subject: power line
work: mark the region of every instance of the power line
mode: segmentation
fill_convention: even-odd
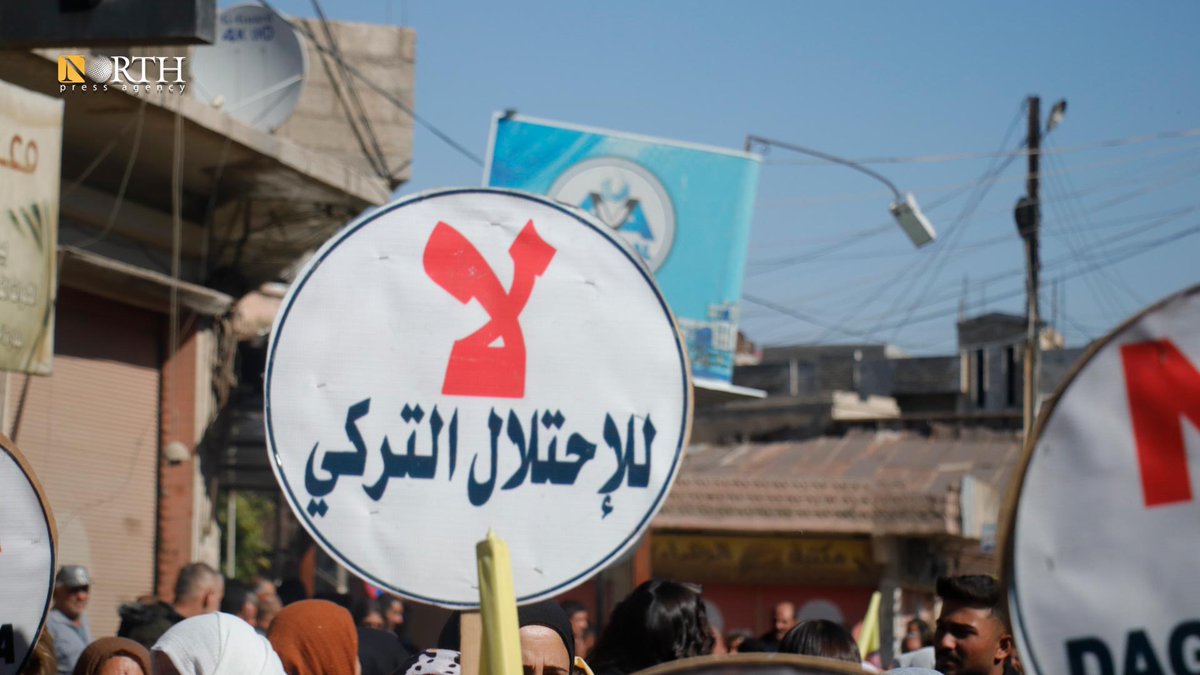
[[[1093,271],[1101,266],[1115,264],[1162,246],[1196,234],[1200,232],[1200,224],[1158,239],[1146,242],[1140,242],[1118,250],[1106,252],[1111,254],[1110,258],[1070,271],[1049,279],[1051,281],[1069,279]],[[946,310],[941,310],[913,317],[909,320],[886,326],[881,326],[882,329],[901,327],[922,323],[951,315],[957,311],[956,306]],[[1018,297],[1024,294],[1023,287],[996,296],[996,301]]]
[[[953,248],[954,242],[958,235],[958,231],[963,223],[963,219],[968,213],[968,209],[972,210],[979,205],[990,186],[990,180],[997,176],[1010,163],[1015,159],[1015,155],[1010,157],[993,169],[992,167],[998,163],[992,162],[988,169],[979,183],[989,183],[989,185],[981,191],[977,192],[978,198],[970,207],[964,208],[956,222],[948,228],[949,236],[944,238],[934,251],[934,264],[940,274],[943,252]],[[822,340],[854,318],[866,307],[864,303],[844,317],[838,325],[830,328],[818,338],[818,342]],[[1008,145],[1009,140],[1019,121],[1024,110],[1025,103],[1023,101],[1017,112],[1004,135],[1000,148],[1002,148]],[[904,270],[894,279],[893,283],[886,283],[880,287],[876,294],[882,293],[894,283],[898,283],[901,279],[909,274],[911,270],[914,270],[920,261],[919,255],[910,266]],[[907,287],[910,291],[915,284],[920,275],[916,275],[910,282]],[[907,292],[899,297],[905,297]],[[920,300],[914,301],[914,306]],[[948,237],[949,243],[944,242]],[[778,269],[784,266],[779,266],[774,269]],[[936,272],[934,277],[936,280]]]
[[[1192,212],[1196,209],[1182,209],[1167,214],[1148,225],[1119,233],[1099,241],[1097,246],[1105,246],[1119,242],[1128,238],[1171,223]],[[1079,261],[1106,263],[1102,256],[1109,256],[1109,262],[1120,262],[1110,256],[1125,249],[1114,248],[1097,252],[1084,252],[1080,255],[1070,254],[1053,259],[1044,264],[1045,270],[1056,270]],[[998,282],[1008,281],[1022,275],[1025,271],[1020,267],[1015,267],[974,282],[976,287],[984,288]],[[957,291],[948,291],[926,298],[923,308],[952,301],[957,298]],[[882,314],[875,317],[885,321],[891,314]],[[994,296],[993,300],[1009,296]],[[1135,248],[1141,244],[1134,243]]]
[[[1091,162],[1053,171],[1043,170],[1032,175],[1041,178],[1057,175],[1072,174],[1131,163],[1146,159],[1192,152],[1200,148],[1200,144],[1192,144],[1179,147],[1161,148],[1139,154]],[[825,196],[765,199],[759,198],[756,202],[755,209],[782,209],[815,204],[830,204],[874,200],[890,195],[890,191],[878,191],[847,193]],[[913,186],[911,191],[923,194],[951,191],[974,187],[980,184],[978,178],[968,182],[945,183]],[[1018,176],[998,177],[991,179],[997,183],[1015,183],[1024,182],[1028,176],[1023,174]]]
[[[832,244],[817,250],[767,261],[753,261],[751,265],[773,265],[768,269],[755,271],[747,274],[747,277],[753,277],[772,272],[816,259],[828,253],[842,249],[866,239],[896,230],[896,223],[890,220],[882,224],[850,233]],[[931,212],[960,196],[966,190],[964,189],[929,203],[925,210]]]
[[[1125,224],[1130,225],[1131,229],[1119,233],[1111,237],[1098,241],[1098,245],[1108,245],[1168,224],[1200,210],[1200,204],[1149,214],[1142,214],[1131,219],[1121,219],[1104,222],[1101,226],[1108,227]],[[886,285],[892,283],[912,266],[905,266],[899,275],[893,270],[870,276],[842,286],[835,290],[801,296],[787,301],[774,303],[783,306],[792,305],[818,298],[831,299],[848,295],[845,291],[872,284],[882,278],[887,277]],[[981,292],[986,293],[988,287],[996,283],[1008,281],[1023,274],[1023,268],[1014,267],[976,281],[972,285]],[[925,298],[922,307],[928,307],[958,299],[958,291],[948,290]],[[1068,255],[1048,260],[1044,267],[1048,270],[1055,270],[1076,260],[1076,256]],[[863,303],[854,303],[844,300],[839,301],[839,306],[854,304],[864,307],[879,296],[880,289],[876,288],[871,291]],[[891,311],[867,317],[883,322],[895,316]],[[983,242],[992,245],[1004,240],[1012,240],[1011,236],[1006,235]],[[1083,259],[1089,259],[1092,254],[1085,253]],[[1051,236],[1061,236],[1056,232],[1052,232]],[[965,246],[960,246],[958,250],[964,250]],[[971,248],[985,248],[977,245]],[[990,300],[998,299],[994,295]]]
[[[147,101],[144,97],[139,106],[136,119],[136,128],[128,159],[112,206],[103,228],[98,234],[74,245],[81,249],[85,249],[105,239],[111,232],[115,224],[117,216],[122,206],[127,188],[140,150]],[[76,187],[86,176],[87,172],[79,178]]]
[[[1182,179],[1200,174],[1200,167],[1188,167],[1187,171],[1172,173],[1164,177],[1152,175],[1147,177],[1146,184],[1107,200],[1090,211],[1092,215],[1151,192],[1173,185]],[[1093,224],[1093,229],[1136,223],[1146,219],[1164,218],[1143,229],[1157,227],[1194,211],[1195,207],[1188,206],[1157,213],[1142,214]],[[908,268],[901,268],[898,273],[894,270],[843,285],[834,291],[821,292],[827,298],[845,295],[844,291],[864,286],[877,279],[888,277],[889,281],[868,295],[867,303],[877,300],[880,294],[885,291],[888,284],[897,283],[906,276]],[[1002,235],[994,238],[958,245],[956,251],[970,250],[1010,240],[1010,236]],[[1074,196],[1105,189],[1111,181],[1105,181],[1084,190],[1075,191]],[[983,289],[998,277],[974,285]],[[991,213],[1010,214],[1008,207]],[[1050,236],[1057,237],[1059,228],[1049,230]],[[792,302],[809,300],[813,296],[802,296]],[[1129,179],[1122,177],[1119,182],[1128,184]],[[1042,204],[1051,202],[1043,196]],[[999,278],[1007,277],[1010,272],[1005,272]]]
[[[1129,257],[1187,236],[1200,230],[1200,226],[1166,235],[1158,239],[1126,244],[1122,247],[1114,247],[1101,251],[1086,254],[1081,258],[1071,255],[1062,256],[1045,264],[1046,269],[1059,269],[1064,266],[1083,262],[1091,264],[1070,270],[1050,280],[1070,278],[1093,271],[1107,265],[1112,265],[1123,261]],[[1121,233],[1103,240],[1102,244],[1111,244],[1176,220],[1176,215],[1162,219],[1154,224],[1136,231]],[[1013,268],[988,278],[981,283],[985,286],[996,282],[1010,280],[1022,274],[1023,270],[1019,268]],[[952,295],[944,293],[926,303],[926,307],[944,303],[954,299]],[[1024,293],[1023,288],[993,296],[993,300],[1006,299]]]
[[[1077,225],[1090,225],[1089,215],[1083,209],[1077,197],[1064,199],[1060,204],[1055,203],[1055,209],[1064,221]],[[1066,228],[1066,235],[1063,239],[1070,250],[1077,255],[1080,249],[1085,249],[1093,243],[1091,234],[1085,227]],[[1101,268],[1099,273],[1112,287],[1125,293],[1132,299],[1135,308],[1145,304],[1119,275],[1118,271]],[[1051,188],[1069,194],[1073,189],[1073,183],[1067,184],[1068,190],[1061,187],[1071,178],[1063,177],[1062,179],[1054,178],[1049,181]],[[1121,311],[1116,305],[1116,301],[1106,294],[1101,294],[1112,306],[1114,310]],[[1053,166],[1059,161],[1053,156],[1047,156],[1047,163]],[[1086,284],[1092,285],[1090,277],[1084,277]],[[1103,304],[1098,300],[1098,304]]]
[[[1092,251],[1076,251],[1067,256],[1048,261],[1045,267],[1048,271],[1066,265],[1078,265],[1073,269],[1068,269],[1050,280],[1063,281],[1112,266],[1131,257],[1200,232],[1200,226],[1190,228],[1155,239],[1131,243],[1124,246],[1110,246],[1115,243],[1169,223],[1200,208],[1194,205],[1165,212],[1158,219],[1146,226],[1131,229],[1096,242]],[[957,311],[957,306],[927,312],[917,315],[911,311],[900,321],[886,322],[888,314],[880,315],[880,323],[867,330],[852,328],[846,325],[851,316],[838,323],[832,323],[809,313],[800,312],[776,302],[753,297],[750,301],[777,312],[827,330],[815,342],[820,342],[832,333],[870,339],[876,337],[879,330],[898,329],[951,315]],[[985,279],[975,285],[983,288],[997,281],[1008,280],[1021,273],[1022,269],[1012,269]],[[991,296],[993,302],[1018,297],[1024,292],[1021,287]],[[927,307],[945,302],[943,294],[932,298],[926,296],[921,306]],[[885,286],[893,282],[897,276],[902,277],[911,265],[896,275],[888,272],[889,279]],[[1140,220],[1158,214],[1144,214],[1136,218]],[[872,299],[877,298],[882,289],[878,289],[872,295]],[[1129,219],[1112,221],[1118,225]],[[1111,199],[1109,204],[1096,210],[1111,207]],[[1101,250],[1094,250],[1103,246],[1109,247]]]
[[[1081,227],[1077,222],[1075,227],[1055,227],[1044,232],[1042,236],[1056,239],[1076,234],[1086,234],[1097,230],[1120,226],[1135,226],[1145,221],[1167,216],[1179,216],[1200,211],[1200,204],[1165,211],[1161,211],[1105,221],[1090,221]],[[894,247],[838,256],[823,256],[818,259],[808,260],[798,260],[795,262],[833,263],[905,257],[912,255],[910,251],[896,251]],[[958,252],[986,249],[1002,243],[1015,243],[1012,234],[1004,234],[966,242],[956,248]],[[1004,214],[1011,214],[1011,209],[1005,209]],[[1139,306],[1146,303],[1139,301]]]
[[[422,116],[418,115],[415,110],[361,72],[357,67],[343,60],[342,64],[350,74],[355,77],[390,103],[407,114],[418,124],[481,168],[484,164],[483,160]],[[307,28],[295,20],[283,19],[299,30],[308,34]],[[257,0],[260,4],[284,18],[267,0]],[[314,47],[324,53],[330,53],[329,50],[314,41]],[[335,59],[340,58],[335,54],[330,54]]]
[[[790,266],[816,261],[831,261],[852,259],[852,256],[826,258],[827,254],[847,248],[860,241],[894,229],[890,223],[879,226],[848,232],[841,236],[823,239],[835,242],[813,251],[748,261],[748,279]],[[1141,176],[1148,184],[1120,194],[1096,207],[1095,211],[1103,210],[1146,194],[1164,189],[1184,179],[1200,174],[1200,166],[1193,164],[1183,171],[1169,173],[1167,177],[1159,178],[1154,174]],[[1125,175],[1096,183],[1084,189],[1058,190],[1053,197],[1043,196],[1039,201],[1040,205],[1053,204],[1097,192],[1108,191],[1115,184],[1126,185],[1131,182]],[[1000,215],[1011,216],[1011,207],[980,212],[976,209],[969,217]],[[1005,181],[994,178],[986,180],[977,180],[961,185],[974,186],[995,185]],[[930,211],[965,191],[961,190],[931,204]],[[1041,176],[1067,175],[1073,171],[1064,169],[1059,171],[1043,172]],[[776,250],[781,246],[775,245],[772,250]],[[875,257],[890,257],[884,255]]]
[[[880,164],[931,163],[989,158],[1020,157],[1028,156],[1032,152],[1027,148],[1008,151],[955,153],[905,156],[866,157],[850,160],[858,164]],[[1144,143],[1159,140],[1200,136],[1200,127],[1188,129],[1158,132],[1098,141],[1088,144],[1061,147],[1051,150],[1043,148],[1038,151],[1039,155],[1071,153],[1097,149]],[[770,165],[818,165],[824,163],[813,160],[794,159],[790,160],[766,161]]]
[[[391,182],[392,178],[372,128],[354,88],[354,80],[347,74],[340,51],[331,29],[318,0],[312,0],[312,4],[317,15],[329,46],[323,50],[314,32],[305,25],[297,23],[302,29],[310,41],[319,49],[322,56],[322,64],[336,96],[341,105],[360,148],[375,174]],[[336,75],[329,62],[331,58],[340,71],[340,77]]]
[[[1018,155],[1010,155],[1001,161],[993,163],[984,174],[986,180],[981,180],[982,185],[968,200],[952,227],[946,242],[935,253],[932,272],[920,295],[916,296],[906,311],[905,318],[911,317],[921,299],[929,290],[936,281],[964,231],[970,223],[971,216],[995,183],[986,179],[997,176],[1015,160]],[[1009,144],[1009,139],[1016,128],[1025,110],[1026,103],[1023,101],[1005,134],[1000,146],[1002,148]],[[919,277],[914,277],[902,297],[907,297]],[[894,332],[891,339],[897,337]]]

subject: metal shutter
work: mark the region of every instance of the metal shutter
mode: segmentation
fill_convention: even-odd
[[[66,288],[60,288],[57,310],[53,375],[31,379],[19,422],[14,418],[25,386],[25,376],[10,376],[6,396],[6,432],[11,434],[17,422],[18,443],[45,489],[57,522],[59,537],[59,564],[85,564],[91,575],[91,596],[88,614],[95,637],[115,634],[118,624],[117,607],[153,591],[156,526],[157,450],[159,442],[159,344],[162,316]]]

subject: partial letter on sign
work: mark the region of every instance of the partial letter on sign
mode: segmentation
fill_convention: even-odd
[[[1191,501],[1192,497],[1181,417],[1186,417],[1200,427],[1200,373],[1171,340],[1156,340],[1121,346],[1121,352],[1146,507],[1151,507]]]

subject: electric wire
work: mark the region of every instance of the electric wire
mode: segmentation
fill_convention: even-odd
[[[751,258],[746,265],[752,270],[746,276],[753,277],[765,272],[759,268],[764,266],[779,267],[795,263],[805,263],[824,258],[824,254],[830,253],[862,240],[896,230],[894,222],[889,221],[880,225],[848,232],[838,237],[824,239],[835,243],[816,251],[769,258]],[[1164,189],[1184,179],[1200,174],[1200,165],[1192,165],[1186,171],[1172,173],[1167,179],[1156,179],[1156,175],[1143,175],[1141,179],[1151,181],[1147,185],[1133,189],[1106,202],[1094,210],[1103,210],[1151,192]],[[1052,198],[1042,194],[1038,205],[1045,205],[1098,192],[1108,192],[1114,184],[1126,185],[1130,182],[1127,176],[1120,176],[1081,189],[1059,191]],[[1012,209],[1008,205],[1000,208],[983,211],[976,210],[970,218],[1000,216],[1011,219]],[[926,210],[932,212],[938,207],[961,194],[965,189],[954,194],[932,202]],[[894,255],[911,255],[911,252],[898,252]],[[983,185],[984,183],[976,181],[969,185]]]
[[[912,263],[895,276],[886,281],[872,294],[872,298],[881,298],[888,289],[896,287],[906,277],[913,273],[922,263],[919,253]],[[936,248],[933,255],[935,266],[945,250],[953,248],[953,242],[957,237],[957,232],[963,222],[963,218],[968,214],[968,209],[964,208],[955,224],[949,227],[949,243],[934,244]],[[869,303],[861,303],[838,323],[828,328],[817,339],[817,343],[827,339],[831,334],[838,332],[857,317]],[[996,177],[1017,155],[1013,155],[1003,162],[992,162],[979,183],[989,183],[982,191],[984,195],[991,184],[987,179]],[[1005,147],[1021,118],[1026,104],[1023,100],[1005,134],[1000,147]],[[906,292],[914,286],[919,273],[910,279]],[[978,202],[982,199],[982,194],[973,205],[978,207]],[[899,297],[906,297],[903,292]],[[968,198],[968,205],[972,200]],[[977,193],[981,191],[977,187]]]
[[[1033,176],[1044,178],[1049,176],[1072,174],[1128,164],[1147,159],[1193,152],[1200,149],[1200,144],[1187,144],[1189,145],[1159,148],[1143,153],[1074,165],[1056,170],[1043,170]],[[817,204],[832,204],[876,200],[891,195],[890,191],[875,190],[875,191],[789,198],[785,197],[769,199],[758,198],[755,208],[761,210],[786,209]],[[973,187],[979,184],[979,178],[966,182],[944,183],[912,186],[911,191],[915,193],[926,194],[951,191]],[[1001,184],[1022,183],[1027,179],[1027,174],[993,178],[994,182]]]
[[[1142,254],[1160,247],[1200,233],[1200,225],[1196,225],[1182,231],[1176,232],[1148,242],[1139,242],[1122,248],[1106,252],[1110,257],[1050,278],[1049,281],[1064,281],[1092,271],[1100,266],[1117,264],[1135,256]],[[905,321],[879,327],[883,330],[919,324],[954,314],[958,308],[954,307],[945,310],[933,311],[929,313],[910,317]],[[1024,293],[1024,288],[1020,287],[999,295],[994,299],[1003,300],[1018,297]]]
[[[1145,225],[1120,232],[1098,241],[1097,246],[1109,246],[1130,238],[1175,222],[1185,216],[1195,212],[1196,208],[1175,210]],[[1089,252],[1083,252],[1080,256],[1070,253],[1048,260],[1043,266],[1044,271],[1061,269],[1080,262],[1103,264],[1116,261],[1109,258],[1114,253],[1125,249],[1113,248]],[[984,289],[994,284],[1021,278],[1024,274],[1024,267],[1013,267],[984,278],[973,283],[978,289]],[[929,297],[921,307],[926,308],[957,300],[957,292],[949,290]],[[880,321],[886,321],[894,316],[888,313],[873,316]]]
[[[921,297],[926,294],[936,281],[950,256],[956,247],[962,235],[970,224],[972,215],[996,182],[983,180],[982,185],[968,199],[955,222],[951,227],[945,243],[935,252],[932,270],[927,277],[927,281],[920,295],[914,296],[906,311],[905,318],[912,316],[921,301]],[[995,177],[1005,170],[1019,155],[1014,154],[1008,156],[1001,161],[994,161],[985,173],[985,177]],[[1026,102],[1023,101],[1007,130],[1001,143],[1001,147],[1007,146],[1012,135],[1025,111]],[[918,278],[914,277],[905,291],[899,296],[903,298],[908,297]],[[896,339],[899,328],[892,334],[891,341]]]
[[[317,15],[328,45],[341,72],[344,89],[349,103],[347,112],[353,122],[356,118],[363,128],[364,135],[371,146],[370,150],[363,148],[379,175],[395,187],[393,176],[388,167],[386,158],[358,93],[354,78],[349,75],[343,55],[320,3],[320,0],[310,0]]]
[[[138,115],[127,121],[121,130],[117,132],[88,165],[72,182],[62,189],[62,197],[68,196],[84,182],[100,164],[116,147],[121,140],[138,124],[140,134],[141,110]],[[142,99],[141,105],[145,106],[146,100]]]
[[[421,115],[417,114],[415,110],[368,77],[352,64],[343,61],[343,65],[350,74],[355,77],[390,103],[407,114],[418,124],[481,168],[484,164],[483,160],[464,146]],[[307,28],[301,22],[291,19],[283,19],[302,32],[308,33]],[[268,0],[258,0],[259,3],[283,18],[282,14],[274,9]],[[314,41],[314,47],[325,54],[330,51]]]
[[[1182,215],[1200,210],[1200,205],[1192,205],[1175,209],[1131,216],[1124,218],[1101,221],[1091,221],[1088,225],[1069,227],[1056,226],[1043,232],[1041,236],[1056,239],[1063,238],[1071,234],[1084,234],[1097,230],[1121,226],[1133,226],[1145,220],[1151,220],[1167,215]],[[826,256],[806,262],[820,264],[907,257],[913,254],[909,251],[897,251],[893,247],[837,256]],[[957,249],[958,252],[983,250],[991,248],[998,244],[1013,243],[1014,237],[1010,234],[1003,234],[975,240],[960,244]],[[1005,209],[1004,213],[1011,215],[1011,209]],[[1146,304],[1139,301],[1139,306]]]
[[[351,78],[346,77],[344,71],[340,76],[334,68],[339,65],[340,53],[337,49],[327,23],[322,23],[326,36],[331,41],[329,46],[321,45],[314,31],[302,21],[296,21],[291,24],[304,34],[321,55],[321,62],[327,77],[360,149],[372,170],[379,177],[390,181],[386,171],[386,164],[374,153],[366,136],[368,132],[367,128],[360,128],[361,122],[356,114],[353,101],[342,89],[351,85]]]
[[[1160,215],[1164,216],[1148,226],[1138,230],[1124,233],[1099,243],[1106,244],[1142,231],[1148,230],[1173,221],[1196,210],[1195,206],[1170,210]],[[1097,212],[1111,207],[1135,197],[1157,189],[1161,189],[1164,183],[1169,181],[1159,180],[1149,185],[1137,188],[1125,194],[1109,200],[1092,211]],[[985,279],[982,283],[977,282],[976,286],[981,293],[985,293],[988,285],[998,280],[1008,278],[1015,274],[1019,274],[1023,271],[1020,268],[1008,271],[990,279]],[[981,247],[991,245],[1016,238],[1008,236],[1002,236],[993,239],[976,242],[971,242],[969,246],[957,246],[960,251],[970,248]],[[1149,218],[1153,218],[1161,214],[1150,213],[1128,218],[1110,221],[1106,226],[1127,224]],[[850,286],[859,287],[866,285],[862,280],[841,288],[841,292],[824,292],[819,294],[827,299],[836,295],[845,296],[847,290],[854,291]],[[887,286],[903,276],[904,268],[898,277],[894,271],[874,276],[874,278],[888,277],[888,281],[883,285]],[[871,303],[870,298],[875,298],[885,289],[881,288],[871,293],[867,301],[859,305],[860,309]],[[1172,177],[1170,182],[1177,182],[1178,178],[1195,175],[1196,171],[1189,171],[1181,176]],[[949,294],[932,298],[925,296],[923,305],[927,305],[932,300],[936,300]],[[882,315],[876,315],[881,321],[894,314],[886,313]],[[1061,236],[1058,232],[1052,230],[1051,237]],[[1076,227],[1074,231],[1081,231],[1088,228],[1084,227]],[[1093,256],[1087,255],[1083,258],[1090,260]],[[1117,314],[1123,315],[1124,311],[1116,310]],[[783,303],[775,302],[776,306],[783,306]],[[1073,193],[1081,193],[1085,191],[1074,190]],[[855,331],[860,335],[865,331]],[[1122,178],[1121,182],[1128,182]],[[1114,311],[1110,309],[1110,314]]]
[[[1073,202],[1070,198],[1054,201],[1051,206],[1061,221],[1075,226],[1070,228],[1059,228],[1065,230],[1066,235],[1062,240],[1074,256],[1082,257],[1082,252],[1089,248],[1089,236],[1082,231],[1081,223],[1087,219],[1087,213],[1081,213],[1075,209],[1076,197]],[[1083,280],[1090,290],[1098,306],[1108,306],[1113,315],[1122,313],[1122,309],[1117,305],[1117,301],[1099,288],[1093,275],[1084,275]],[[1125,291],[1133,300],[1135,308],[1143,303],[1126,286],[1115,279],[1115,273],[1106,268],[1100,268],[1095,275],[1105,280],[1114,288]],[[1069,193],[1060,177],[1050,177],[1047,182],[1047,186],[1050,190],[1062,193]],[[1051,155],[1046,157],[1047,163],[1053,166],[1058,160]]]
[[[111,233],[124,200],[131,176],[139,154],[142,138],[147,100],[143,99],[139,105],[136,120],[136,129],[130,151],[118,189],[103,228],[99,233],[73,246],[82,249],[86,249],[103,240]],[[82,181],[83,177],[78,180]]]
[[[930,155],[866,157],[849,160],[859,164],[882,164],[933,163],[975,159],[1029,156],[1030,151],[1027,147],[1008,151],[953,153],[934,154]],[[1102,140],[1075,146],[1065,146],[1051,150],[1039,149],[1039,155],[1072,153],[1090,150],[1151,142],[1159,140],[1200,136],[1200,127],[1166,131]],[[823,163],[815,160],[786,159],[764,163],[775,165],[819,165]]]

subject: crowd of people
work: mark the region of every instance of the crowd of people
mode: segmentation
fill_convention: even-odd
[[[23,675],[354,675],[462,675],[460,616],[456,612],[443,626],[435,648],[421,649],[407,638],[403,601],[386,595],[363,598],[352,604],[307,597],[302,584],[256,579],[251,583],[228,581],[207,564],[193,563],[180,571],[172,603],[148,596],[121,607],[118,636],[94,639],[86,613],[90,589],[88,570],[76,565],[65,566],[56,574],[52,608]],[[670,661],[702,655],[774,651],[851,663],[867,671],[881,669],[864,658],[851,631],[839,622],[822,619],[799,620],[790,602],[775,606],[770,631],[758,638],[742,633],[723,636],[710,622],[700,587],[661,579],[643,583],[616,605],[599,635],[593,631],[587,609],[579,603],[546,601],[518,607],[520,648],[525,675],[627,675]],[[998,583],[990,576],[968,575],[940,578],[936,587],[943,604],[935,628],[914,617],[901,641],[902,652],[889,669],[897,675],[1010,675],[1022,673]]]

